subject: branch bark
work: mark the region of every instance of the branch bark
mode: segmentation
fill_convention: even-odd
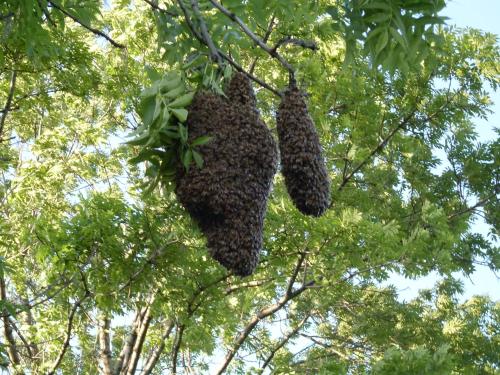
[[[102,368],[102,375],[112,375],[111,355],[110,338],[110,319],[106,317],[102,317],[99,321],[99,336],[100,356],[100,360]]]
[[[270,364],[277,352],[287,344],[289,340],[299,332],[310,317],[310,315],[306,315],[298,324],[295,328],[285,335],[281,341],[271,352],[266,359],[261,367],[262,371],[263,370]]]
[[[264,42],[254,33],[250,30],[248,26],[237,16],[232,12],[227,9],[221,4],[214,0],[209,0],[212,5],[234,22],[238,24],[245,34],[257,45],[272,57],[279,61],[283,67],[287,69],[293,78],[294,72],[294,68],[274,49],[270,47]]]
[[[10,361],[14,368],[20,365],[20,356],[13,333],[13,330],[8,315],[4,314],[3,319],[3,333],[5,338],[7,342],[7,351]],[[0,274],[0,300],[4,303],[8,303],[7,298],[6,286],[4,274]],[[15,371],[14,371],[15,374],[20,373]]]
[[[191,6],[196,17],[199,23],[202,37],[210,52],[210,56],[211,60],[218,64],[220,66],[222,66],[222,59],[217,49],[214,44],[212,39],[208,31],[208,29],[199,9],[199,4],[197,0],[191,0]]]
[[[2,116],[0,118],[0,142],[4,141],[3,140],[3,132],[7,115],[11,108],[13,98],[16,85],[17,75],[17,71],[13,69],[11,76],[9,92],[6,103],[2,112]]]
[[[143,368],[142,373],[144,375],[151,375],[152,372],[165,348],[165,342],[170,335],[174,327],[173,321],[169,321],[163,335],[162,334],[161,343],[158,347],[154,349],[150,356],[147,360]]]
[[[144,314],[143,320],[137,335],[137,338],[133,347],[130,357],[127,370],[124,374],[129,375],[134,375],[137,367],[138,362],[140,357],[147,332],[149,328],[152,317],[151,314],[151,305],[148,305]]]
[[[72,335],[74,320],[75,315],[78,309],[82,304],[85,299],[91,294],[87,291],[84,296],[76,301],[72,308],[68,317],[68,321],[67,325],[65,338],[63,344],[55,361],[51,368],[47,374],[48,375],[54,375],[56,371],[60,365],[65,355],[69,345]]]
[[[277,96],[281,98],[282,94],[278,91],[262,80],[256,77],[252,74],[248,72],[242,67],[229,57],[229,56],[219,49],[217,50],[218,54],[225,60],[234,68],[238,71],[246,75],[250,79]],[[186,8],[181,0],[176,0],[179,6],[183,12],[187,25],[193,34],[202,44],[207,45],[206,42],[202,36],[194,27]]]
[[[302,285],[301,287],[293,291],[292,289],[298,275],[301,266],[305,258],[305,254],[301,254],[293,273],[288,283],[286,292],[282,298],[276,303],[268,306],[262,309],[249,320],[244,328],[236,339],[231,349],[229,349],[223,361],[219,366],[215,373],[219,375],[223,374],[240,348],[260,321],[274,314],[285,306],[288,302],[301,294],[315,284],[314,280]]]

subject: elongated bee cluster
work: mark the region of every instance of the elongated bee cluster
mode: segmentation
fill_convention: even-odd
[[[227,98],[207,92],[198,92],[190,105],[187,123],[190,140],[205,135],[213,136],[213,140],[199,149],[204,161],[204,168],[191,168],[187,171],[183,168],[179,168],[176,178],[176,193],[180,201],[198,224],[207,239],[207,246],[212,257],[237,275],[244,276],[250,275],[256,269],[262,244],[263,222],[272,181],[277,168],[277,146],[269,130],[259,116],[255,104],[255,97],[249,80],[242,74],[235,74],[227,90]]]
[[[330,202],[330,183],[321,150],[321,146],[314,123],[309,115],[306,103],[302,94],[296,86],[291,86],[285,94],[278,110],[277,117],[277,127],[281,160],[281,164],[287,190],[295,206],[305,215],[320,216],[326,211]]]
[[[204,91],[197,92],[191,104],[186,124],[189,131],[189,142],[202,136],[211,136],[213,140],[197,149],[203,158],[204,168],[178,168],[176,176],[176,193],[179,200],[199,226],[207,239],[207,246],[212,257],[225,267],[240,276],[247,276],[253,273],[258,263],[263,237],[263,223],[269,194],[278,163],[277,145],[267,126],[260,118],[250,80],[243,74],[236,72],[227,88],[225,97]],[[306,215],[320,216],[329,205],[329,182],[321,151],[319,140],[302,94],[293,86],[285,94],[279,108],[277,122],[282,168],[287,188],[296,207]]]

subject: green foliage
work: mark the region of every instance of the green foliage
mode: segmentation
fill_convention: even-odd
[[[499,88],[500,50],[494,35],[471,29],[462,30],[442,25],[442,1],[351,0],[346,2],[283,0],[223,1],[223,5],[262,40],[270,29],[266,44],[275,54],[266,52],[235,22],[207,0],[198,1],[201,16],[196,16],[190,2],[152,2],[120,0],[104,6],[99,1],[39,1],[25,0],[0,3],[0,290],[1,333],[0,366],[15,374],[94,374],[109,366],[115,371],[131,341],[139,356],[135,369],[130,355],[121,370],[148,374],[175,373],[214,373],[227,357],[226,373],[327,374],[497,374],[500,364],[500,305],[495,296],[462,298],[463,287],[456,277],[499,268],[498,133],[479,144],[475,119],[489,117],[492,105],[488,90]],[[204,238],[170,191],[141,195],[143,183],[169,182],[176,166],[201,169],[203,161],[195,149],[211,140],[205,136],[188,143],[187,110],[194,90],[202,87],[220,93],[232,69],[244,69],[268,87],[254,81],[259,113],[273,131],[279,93],[288,85],[289,69],[278,60],[276,53],[293,68],[298,84],[308,93],[308,105],[319,134],[332,183],[332,207],[319,219],[302,216],[292,205],[280,174],[276,176],[265,222],[264,247],[256,274],[244,280],[230,275],[208,256]],[[395,286],[384,286],[392,273],[413,278],[438,273],[440,281],[411,300],[402,301]],[[216,48],[231,60],[211,61],[211,51],[199,37],[202,20]],[[474,222],[482,219],[486,233],[477,231]]]

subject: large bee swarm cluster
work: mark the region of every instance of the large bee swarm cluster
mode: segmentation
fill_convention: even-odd
[[[235,274],[241,276],[250,275],[256,269],[262,244],[263,223],[272,180],[277,168],[277,146],[268,128],[260,118],[255,105],[255,97],[250,83],[247,77],[238,73],[233,77],[226,93],[228,98],[202,91],[196,94],[190,107],[187,122],[190,142],[204,134],[214,137],[210,142],[198,148],[204,160],[204,166],[200,169],[192,165],[187,171],[179,167],[176,178],[176,193],[180,202],[198,224],[207,239],[207,246],[212,257]]]
[[[318,135],[313,122],[309,114],[306,103],[302,94],[296,87],[292,86],[285,93],[277,114],[277,127],[281,160],[281,164],[287,190],[295,206],[305,215],[320,216],[328,208],[330,200],[330,183],[322,154]]]

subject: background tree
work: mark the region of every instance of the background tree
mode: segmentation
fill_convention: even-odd
[[[471,274],[479,263],[497,271],[499,266],[498,237],[499,142],[477,143],[473,117],[487,117],[491,103],[487,92],[500,84],[500,52],[494,35],[474,30],[459,30],[442,26],[443,0],[266,1],[262,0],[119,1],[21,0],[0,3],[0,211],[0,305],[2,324],[1,364],[9,374],[37,374],[286,373],[406,373],[498,373],[500,304],[481,296],[459,303],[461,286],[451,273]],[[122,143],[129,132],[141,126],[141,91],[154,86],[163,73],[183,69],[186,87],[208,87],[220,91],[227,66],[249,75],[255,84],[260,113],[274,132],[274,113],[291,75],[308,94],[308,104],[320,135],[332,182],[332,207],[319,219],[305,217],[294,208],[277,174],[265,224],[265,249],[255,275],[242,279],[231,275],[208,256],[202,236],[168,188],[168,181],[148,195],[141,192],[145,177],[157,178],[159,171],[126,162],[141,150]],[[379,286],[392,271],[413,278],[433,272],[438,271],[444,281],[409,302],[401,302],[394,288]],[[489,237],[474,232],[471,224],[479,216],[491,227]]]

